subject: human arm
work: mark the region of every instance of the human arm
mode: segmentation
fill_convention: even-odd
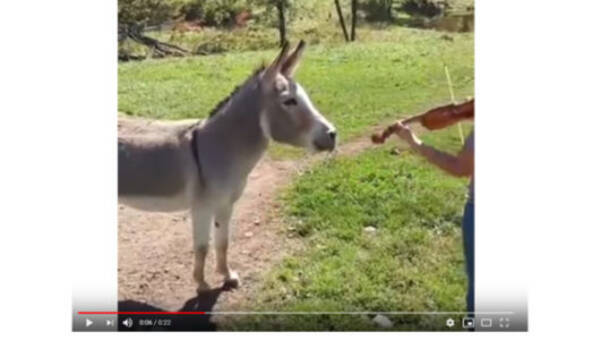
[[[408,126],[407,126],[398,121],[396,131],[396,135],[407,142],[412,148],[431,163],[435,165],[451,175],[459,177],[469,177],[473,175],[474,169],[474,162],[473,133],[468,137],[461,151],[456,156],[446,153],[424,143],[412,132]]]

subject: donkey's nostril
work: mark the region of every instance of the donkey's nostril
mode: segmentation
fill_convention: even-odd
[[[335,140],[336,136],[337,136],[337,132],[334,130],[330,131],[329,130],[328,134],[331,139]]]

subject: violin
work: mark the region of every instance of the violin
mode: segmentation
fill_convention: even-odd
[[[451,104],[435,108],[421,114],[410,117],[401,121],[402,125],[417,122],[429,130],[438,130],[457,123],[463,120],[474,118],[474,99],[472,99],[459,104]],[[382,144],[390,136],[395,133],[398,127],[398,123],[394,123],[386,128],[382,133],[374,134],[371,137],[372,142],[376,144]]]

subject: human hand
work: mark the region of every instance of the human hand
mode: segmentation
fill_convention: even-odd
[[[410,145],[413,146],[421,144],[421,142],[408,126],[403,124],[402,121],[397,121],[399,122],[396,122],[395,134]]]

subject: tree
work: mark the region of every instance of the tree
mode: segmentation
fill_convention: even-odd
[[[339,0],[334,0],[337,12],[344,36],[346,42],[348,42],[350,40],[348,36],[348,34],[343,16],[343,15],[340,4],[339,5]]]
[[[119,25],[134,25],[143,26],[160,24],[178,14],[179,11],[186,2],[185,0],[118,0],[118,21]]]
[[[275,25],[279,32],[279,41],[281,46],[287,40],[287,26],[293,15],[291,14],[292,9],[291,0],[246,0],[250,7],[264,7],[266,11],[261,15],[263,19],[256,18],[260,20],[266,20],[271,25]],[[272,13],[274,9],[276,13]]]
[[[160,24],[172,18],[179,13],[186,0],[171,0],[167,1],[159,0],[118,0],[118,36],[119,42],[129,39],[146,46],[152,49],[154,55],[161,57],[169,55],[178,56],[189,54],[189,51],[174,45],[158,41],[143,34],[144,28],[148,25]],[[119,55],[119,59],[125,60],[129,60],[130,56],[126,55]]]
[[[287,6],[287,0],[275,0],[278,13],[278,26],[280,38],[280,44],[282,47],[287,39],[286,30],[286,25],[285,10]]]
[[[351,41],[355,41],[355,32],[357,16],[356,14],[357,10],[357,0],[352,0],[351,5],[352,20],[351,23]]]

